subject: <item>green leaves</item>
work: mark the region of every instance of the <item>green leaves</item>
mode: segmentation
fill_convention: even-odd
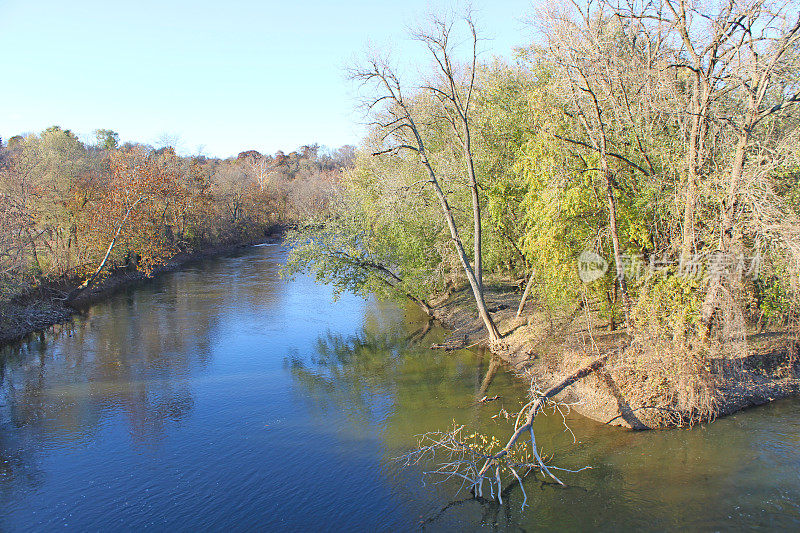
[[[337,293],[346,291],[366,297],[373,293],[380,298],[399,299],[410,297],[421,300],[438,287],[441,258],[436,253],[436,244],[439,234],[438,219],[427,216],[425,206],[415,206],[411,191],[397,185],[410,182],[416,175],[404,176],[399,172],[403,167],[385,168],[374,159],[361,156],[355,169],[342,180],[344,189],[337,202],[331,208],[330,215],[320,220],[308,220],[288,235],[286,241],[291,249],[284,271],[285,275],[294,275],[301,272],[311,273],[319,281],[332,285]]]

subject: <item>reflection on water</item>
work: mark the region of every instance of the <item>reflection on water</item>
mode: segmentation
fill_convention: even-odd
[[[796,529],[800,523],[800,401],[783,401],[688,431],[635,433],[609,428],[570,414],[565,417],[577,443],[558,414],[537,421],[538,439],[557,464],[569,468],[592,465],[592,470],[562,476],[570,485],[563,489],[534,478],[525,481],[531,507],[520,511],[521,491],[509,486],[502,505],[468,498],[455,482],[422,485],[422,474],[431,464],[401,470],[393,459],[413,447],[416,433],[446,428],[455,421],[504,438],[510,432],[507,421],[490,417],[502,409],[516,410],[525,392],[502,367],[481,353],[429,351],[445,334],[409,310],[346,296],[333,303],[330,290],[303,278],[288,282],[276,276],[284,254],[270,245],[187,268],[93,306],[81,318],[0,352],[0,530],[155,528],[185,530],[233,528],[398,530],[550,529],[558,528],[725,529],[755,526]],[[498,401],[479,403],[480,397],[497,395]]]

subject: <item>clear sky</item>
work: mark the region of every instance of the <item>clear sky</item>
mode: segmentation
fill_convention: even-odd
[[[262,1],[246,0],[138,0],[130,2],[83,0],[0,0],[0,135],[4,140],[15,134],[40,131],[54,124],[73,130],[85,141],[93,140],[92,130],[105,127],[117,131],[123,141],[138,141],[156,145],[167,136],[177,137],[180,152],[226,157],[250,148],[269,153],[315,142],[332,147],[357,143],[363,134],[362,117],[355,107],[355,87],[346,79],[343,68],[370,44],[394,48],[404,60],[414,59],[417,47],[406,38],[405,30],[427,11],[454,4],[419,0]],[[531,0],[473,1],[477,25],[490,40],[482,45],[487,55],[509,56],[513,47],[525,43],[530,37],[521,20],[531,13]]]

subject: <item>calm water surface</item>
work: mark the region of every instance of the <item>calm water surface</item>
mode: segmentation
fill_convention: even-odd
[[[480,353],[438,353],[425,348],[443,337],[441,329],[425,331],[419,317],[396,307],[344,296],[334,303],[330,289],[303,278],[285,282],[277,276],[284,253],[279,246],[264,246],[170,274],[90,308],[85,316],[20,345],[0,350],[0,531],[73,530],[324,530],[389,531],[405,530],[672,529],[726,530],[744,528],[799,529],[800,517],[800,400],[781,401],[695,429],[638,433],[609,428],[574,415],[566,417],[577,444],[556,415],[539,421],[537,438],[559,466],[574,468],[591,464],[594,469],[562,476],[569,486],[563,489],[531,478],[525,483],[531,505],[521,512],[521,491],[511,488],[502,506],[455,495],[459,484],[422,485],[420,473],[431,464],[402,470],[393,459],[414,446],[416,433],[449,427],[453,420],[501,437],[509,435],[508,425],[489,418],[502,408],[517,409],[524,389],[501,370],[485,392],[499,401],[475,404],[489,363]]]

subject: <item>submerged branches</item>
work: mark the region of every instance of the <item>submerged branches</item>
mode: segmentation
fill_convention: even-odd
[[[553,398],[567,387],[603,367],[611,354],[605,354],[575,371],[558,383],[543,392],[532,392],[533,399],[521,408],[515,419],[514,432],[503,446],[495,437],[490,437],[466,430],[465,426],[454,424],[451,430],[426,433],[420,436],[417,447],[411,452],[397,459],[404,465],[418,464],[423,461],[436,463],[436,468],[424,474],[438,478],[438,483],[459,478],[462,482],[460,490],[467,486],[474,497],[484,497],[484,484],[488,489],[490,496],[502,503],[503,478],[518,482],[523,495],[523,509],[527,502],[527,497],[522,480],[536,470],[560,485],[565,485],[552,471],[577,472],[591,467],[584,467],[574,470],[549,465],[538,449],[533,425],[535,416],[550,406],[557,411],[562,404]]]

